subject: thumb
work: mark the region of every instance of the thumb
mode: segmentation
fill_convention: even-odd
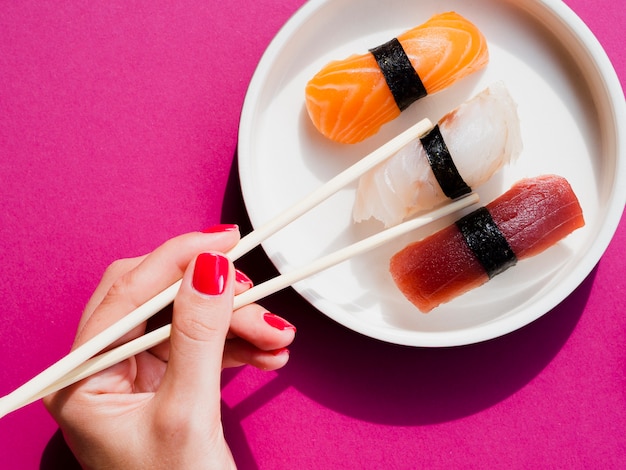
[[[203,403],[219,402],[221,365],[225,342],[232,314],[235,275],[232,263],[224,255],[213,253],[204,253],[197,256],[185,273],[181,287],[174,303],[170,347],[169,362],[159,391],[179,406],[193,406]]]

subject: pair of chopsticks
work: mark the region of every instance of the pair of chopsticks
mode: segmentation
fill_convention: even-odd
[[[173,302],[182,282],[179,280],[133,311],[74,350],[23,385],[0,399],[0,417],[137,354],[153,347],[169,338],[172,325],[166,325],[109,351],[98,355],[105,348]],[[433,127],[429,119],[424,119],[383,145],[265,224],[244,237],[226,254],[233,262],[256,247],[266,239],[398,151],[412,140],[426,133]],[[478,202],[478,196],[473,193],[451,202],[429,213],[387,229],[338,251],[318,259],[306,266],[278,276],[235,296],[233,310],[250,304],[350,258],[376,248],[393,239]]]

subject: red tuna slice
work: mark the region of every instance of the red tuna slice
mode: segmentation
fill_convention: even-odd
[[[555,174],[520,180],[508,191],[486,206],[493,220],[518,260],[536,255],[555,244],[585,223],[579,202],[567,180]],[[487,282],[491,278],[470,247],[455,223],[422,240],[408,245],[390,259],[390,272],[398,288],[420,311],[427,313],[437,306]]]

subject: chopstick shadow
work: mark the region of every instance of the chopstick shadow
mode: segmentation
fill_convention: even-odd
[[[288,388],[294,388],[326,407],[362,420],[399,426],[437,423],[458,419],[488,408],[512,395],[527,384],[546,367],[568,339],[584,310],[595,276],[595,269],[575,292],[550,312],[531,324],[503,337],[472,345],[449,348],[412,348],[385,343],[366,337],[347,329],[320,313],[290,288],[260,301],[267,309],[283,316],[297,326],[298,331],[288,366],[278,371],[276,377],[235,406],[224,411],[225,428],[233,433],[233,451],[254,469],[239,422]],[[251,229],[239,187],[238,173],[235,162],[231,171],[222,213],[222,221],[237,222],[245,233]],[[278,274],[262,250],[258,248],[238,260],[238,266],[259,283]],[[240,371],[236,370],[225,371],[224,381],[233,380]]]

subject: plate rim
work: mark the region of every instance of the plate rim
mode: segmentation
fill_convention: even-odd
[[[409,338],[404,330],[389,330],[382,336],[378,327],[374,332],[364,323],[347,324],[330,316],[304,292],[296,291],[323,314],[346,327],[369,337],[395,344],[419,347],[440,347],[459,346],[481,342],[505,335],[531,323],[547,313],[569,296],[590,274],[608,247],[619,225],[626,202],[626,185],[615,184],[621,180],[626,180],[626,145],[623,133],[618,132],[626,127],[626,105],[623,91],[614,67],[604,49],[594,34],[584,22],[570,7],[560,0],[533,0],[521,6],[514,2],[516,7],[528,10],[547,10],[566,27],[577,40],[582,52],[595,64],[597,76],[601,79],[605,95],[609,98],[615,131],[615,149],[616,153],[614,183],[603,223],[589,250],[581,259],[575,272],[562,279],[561,295],[550,295],[539,298],[533,304],[532,315],[500,317],[489,322],[467,328],[442,332],[409,331]],[[253,227],[259,228],[250,209],[250,197],[243,182],[249,177],[240,157],[247,152],[245,135],[251,135],[254,125],[253,118],[257,107],[252,98],[261,92],[272,62],[291,36],[296,34],[305,21],[323,7],[340,0],[310,0],[300,7],[279,30],[261,56],[247,89],[241,114],[238,136],[238,165],[240,185],[247,212]],[[265,250],[274,266],[281,272],[280,261]],[[501,326],[495,331],[483,327],[496,320]]]

